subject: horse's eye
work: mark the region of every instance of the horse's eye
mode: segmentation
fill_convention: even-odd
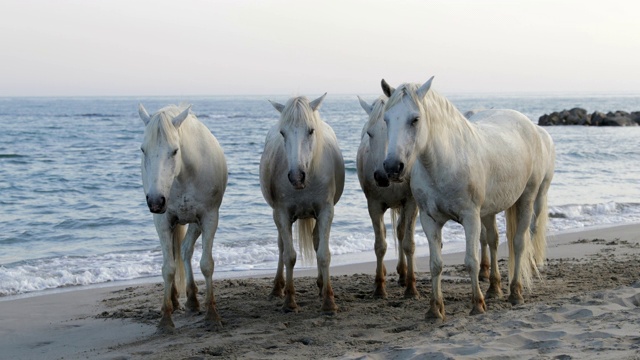
[[[369,131],[367,131],[367,135],[371,138],[373,138],[373,136],[371,132]]]
[[[283,131],[280,131],[280,134],[284,139],[285,135]]]
[[[145,152],[144,148],[141,147],[140,149],[143,154],[145,154]]]
[[[411,121],[411,126],[415,126],[418,122],[419,121],[419,117],[414,117]]]
[[[309,129],[309,133],[307,134],[312,135],[313,134],[315,130],[312,128],[313,129]]]
[[[172,156],[176,156],[178,152],[179,149],[175,149],[175,151],[174,149],[171,155]]]

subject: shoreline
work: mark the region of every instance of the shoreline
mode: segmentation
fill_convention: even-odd
[[[65,293],[69,292],[97,290],[105,288],[121,288],[135,286],[140,286],[160,283],[164,282],[160,275],[148,277],[83,285],[78,285],[53,288],[5,296],[0,296],[0,303],[4,302]],[[341,263],[330,267],[331,276],[351,274],[357,271],[366,274],[375,274],[375,253],[372,250],[360,253],[342,255],[338,257],[355,256],[362,260],[352,263]],[[627,227],[640,227],[640,221],[635,223],[609,224],[602,224],[581,228],[570,229],[547,235],[548,243],[547,258],[559,258],[559,255],[549,251],[551,243],[557,238],[563,239],[568,236],[584,232],[598,234],[605,234],[610,231],[617,232]],[[232,271],[226,271],[223,276],[215,276],[219,273],[214,272],[214,281],[221,280],[274,277],[275,273],[275,269]],[[456,265],[463,264],[465,251],[442,253],[444,265]],[[302,268],[300,263],[294,270],[294,277],[316,276],[316,271],[315,265]],[[394,269],[397,256],[393,249],[394,244],[390,244],[384,262],[389,271]],[[429,254],[422,256],[416,256],[416,271],[429,272]],[[507,257],[506,241],[501,241],[498,253],[499,257]],[[197,268],[193,269],[197,281],[204,281]],[[416,231],[422,231],[419,223]],[[428,246],[422,246],[421,249],[426,248],[428,252]],[[364,260],[365,256],[369,256],[369,260]]]
[[[602,288],[609,297],[622,293],[617,303],[626,304],[624,309],[605,307],[612,322],[620,315],[627,321],[621,334],[613,332],[606,337],[596,337],[600,343],[608,343],[606,339],[627,345],[625,353],[616,347],[609,358],[640,355],[640,273],[636,260],[640,259],[640,223],[571,230],[549,236],[547,255],[550,269],[543,272],[544,280],[525,293],[525,305],[512,308],[502,301],[488,300],[488,314],[473,317],[468,315],[469,288],[463,265],[464,253],[443,254],[445,274],[455,279],[443,284],[448,317],[444,324],[434,325],[423,320],[428,303],[430,283],[428,257],[416,257],[420,300],[403,300],[401,290],[395,282],[395,260],[386,260],[388,300],[369,299],[368,293],[373,290],[372,274],[375,270],[375,261],[331,266],[331,272],[339,313],[334,319],[319,316],[317,299],[307,292],[315,293],[316,268],[294,270],[301,311],[297,314],[283,314],[278,310],[282,300],[269,301],[261,292],[270,290],[273,274],[216,279],[214,274],[214,289],[220,313],[226,323],[220,331],[208,331],[198,324],[203,315],[190,317],[182,312],[175,314],[177,334],[165,336],[155,334],[156,315],[160,309],[162,282],[142,281],[135,283],[108,283],[42,292],[33,296],[13,295],[0,300],[0,347],[7,358],[141,358],[149,356],[164,358],[193,356],[195,347],[200,346],[205,355],[221,354],[224,358],[236,356],[251,358],[337,357],[356,358],[374,352],[383,357],[426,354],[437,348],[441,355],[464,357],[447,352],[446,346],[434,346],[434,336],[460,326],[466,331],[456,332],[460,343],[449,335],[441,339],[454,348],[463,343],[475,343],[480,347],[466,357],[517,356],[519,348],[500,343],[506,353],[496,351],[497,338],[513,333],[503,324],[522,320],[523,313],[544,318],[540,323],[531,320],[527,327],[539,332],[551,327],[558,326],[556,338],[568,337],[571,332],[580,332],[573,328],[572,321],[579,320],[593,328],[604,322],[602,309],[594,309],[590,302],[603,300],[603,294],[588,295]],[[566,269],[580,269],[585,272],[572,281],[597,275],[624,280],[621,284],[598,283],[595,279],[592,288],[580,289],[561,297],[571,283],[562,285]],[[528,358],[533,350],[546,355],[576,353],[564,348],[562,342],[550,346],[547,339],[534,339],[537,334],[520,334],[520,348],[528,349],[521,355]],[[243,348],[248,332],[269,342],[285,335],[296,337],[307,336],[311,344],[293,341],[288,344]],[[339,335],[351,339],[329,353],[321,353],[325,348],[322,339],[331,340],[332,333],[339,333],[336,323],[351,332]],[[240,326],[243,312],[237,309],[239,300],[249,297],[255,309],[260,309],[258,318],[250,318]],[[631,274],[598,274],[611,270],[599,268],[601,262],[614,266],[617,261],[635,265],[625,267]],[[495,339],[475,339],[467,327],[472,326],[497,334]],[[585,350],[594,337],[577,334],[571,344],[580,348],[579,337],[583,337]],[[548,291],[548,296],[558,296],[557,305],[549,305],[539,296]],[[574,318],[561,318],[569,305],[575,306]],[[506,255],[506,243],[502,243],[498,255],[502,260]],[[403,336],[389,338],[384,335],[395,330]],[[460,286],[459,295],[452,295],[452,286]],[[503,290],[508,294],[506,275],[503,279]],[[363,323],[371,323],[372,331],[362,328]],[[395,323],[390,330],[374,330]],[[583,302],[571,300],[577,296],[586,297]],[[415,311],[402,312],[404,307],[415,307]],[[228,337],[239,344],[233,345],[224,341]],[[304,329],[294,329],[299,323],[305,324]],[[545,290],[558,282],[560,287]],[[505,265],[501,263],[501,272],[506,272]],[[591,317],[577,316],[591,312]],[[388,319],[386,312],[394,312]]]

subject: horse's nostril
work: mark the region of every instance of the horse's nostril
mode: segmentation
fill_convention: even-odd
[[[300,182],[304,183],[306,176],[306,174],[303,170],[300,175]]]
[[[163,195],[160,199],[160,205],[163,206],[164,206],[166,202],[166,199]]]
[[[403,162],[399,162],[398,167],[398,173],[402,172],[404,168],[404,164]]]

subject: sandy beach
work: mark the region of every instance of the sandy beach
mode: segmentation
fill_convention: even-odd
[[[555,235],[549,238],[548,263],[541,280],[537,280],[533,289],[525,294],[525,304],[514,308],[504,299],[488,299],[486,315],[469,316],[470,287],[467,273],[462,265],[463,254],[446,254],[443,287],[447,317],[443,324],[425,320],[430,290],[429,262],[427,258],[418,258],[418,289],[422,297],[417,300],[405,300],[395,272],[395,261],[387,261],[388,299],[372,299],[374,262],[332,267],[332,280],[339,312],[330,318],[319,313],[320,303],[315,284],[315,271],[296,271],[296,288],[300,313],[282,313],[280,299],[269,300],[273,277],[214,280],[218,310],[223,320],[222,328],[211,330],[203,326],[203,314],[189,314],[180,309],[174,315],[177,331],[172,335],[156,334],[156,325],[159,320],[162,283],[121,286],[97,287],[59,292],[46,292],[42,295],[0,299],[0,359],[197,359],[220,358],[276,359],[299,358],[394,359],[428,358],[443,359],[485,358],[586,359],[640,359],[640,224],[593,229]],[[500,261],[504,293],[508,295],[506,261]],[[507,254],[503,244],[500,255],[503,260]]]

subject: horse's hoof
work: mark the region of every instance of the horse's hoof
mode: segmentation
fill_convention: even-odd
[[[213,332],[221,330],[223,327],[222,321],[220,319],[214,320],[209,319],[205,319],[204,324],[207,331],[213,331]]]
[[[376,299],[386,299],[387,297],[387,293],[385,289],[383,288],[375,288],[377,289],[373,292],[372,297]]]
[[[490,287],[487,291],[486,294],[486,298],[491,299],[502,299],[504,296],[501,289],[499,288],[494,288]]]
[[[471,309],[470,314],[471,315],[478,315],[486,313],[486,306],[484,302],[480,303],[482,304],[478,304]]]
[[[276,298],[284,298],[284,292],[282,288],[274,288],[269,296],[269,299],[272,300]]]
[[[428,311],[425,316],[425,319],[429,321],[437,323],[441,323],[445,321],[445,316],[444,311],[440,312],[439,310],[435,310],[432,306]]]
[[[297,313],[299,312],[299,308],[298,306],[294,304],[293,306],[289,305],[283,305],[282,307],[282,311],[285,313]]]
[[[524,304],[524,299],[521,295],[512,293],[512,294],[509,295],[508,301],[514,306],[520,305]]]
[[[413,299],[415,300],[420,298],[419,294],[416,288],[414,287],[412,288],[408,288],[405,290],[404,297],[406,299]]]
[[[403,277],[399,277],[398,282],[399,286],[404,287],[406,286],[406,279]]]
[[[186,303],[185,304],[185,308],[188,312],[193,313],[199,313],[200,311],[200,305],[197,299],[188,299]]]
[[[176,331],[175,326],[171,318],[169,318],[165,317],[164,319],[163,317],[157,327],[156,333],[166,335],[174,334]]]
[[[321,309],[322,314],[327,315],[336,315],[337,313],[337,309],[338,309],[333,298],[329,298],[323,302]]]

